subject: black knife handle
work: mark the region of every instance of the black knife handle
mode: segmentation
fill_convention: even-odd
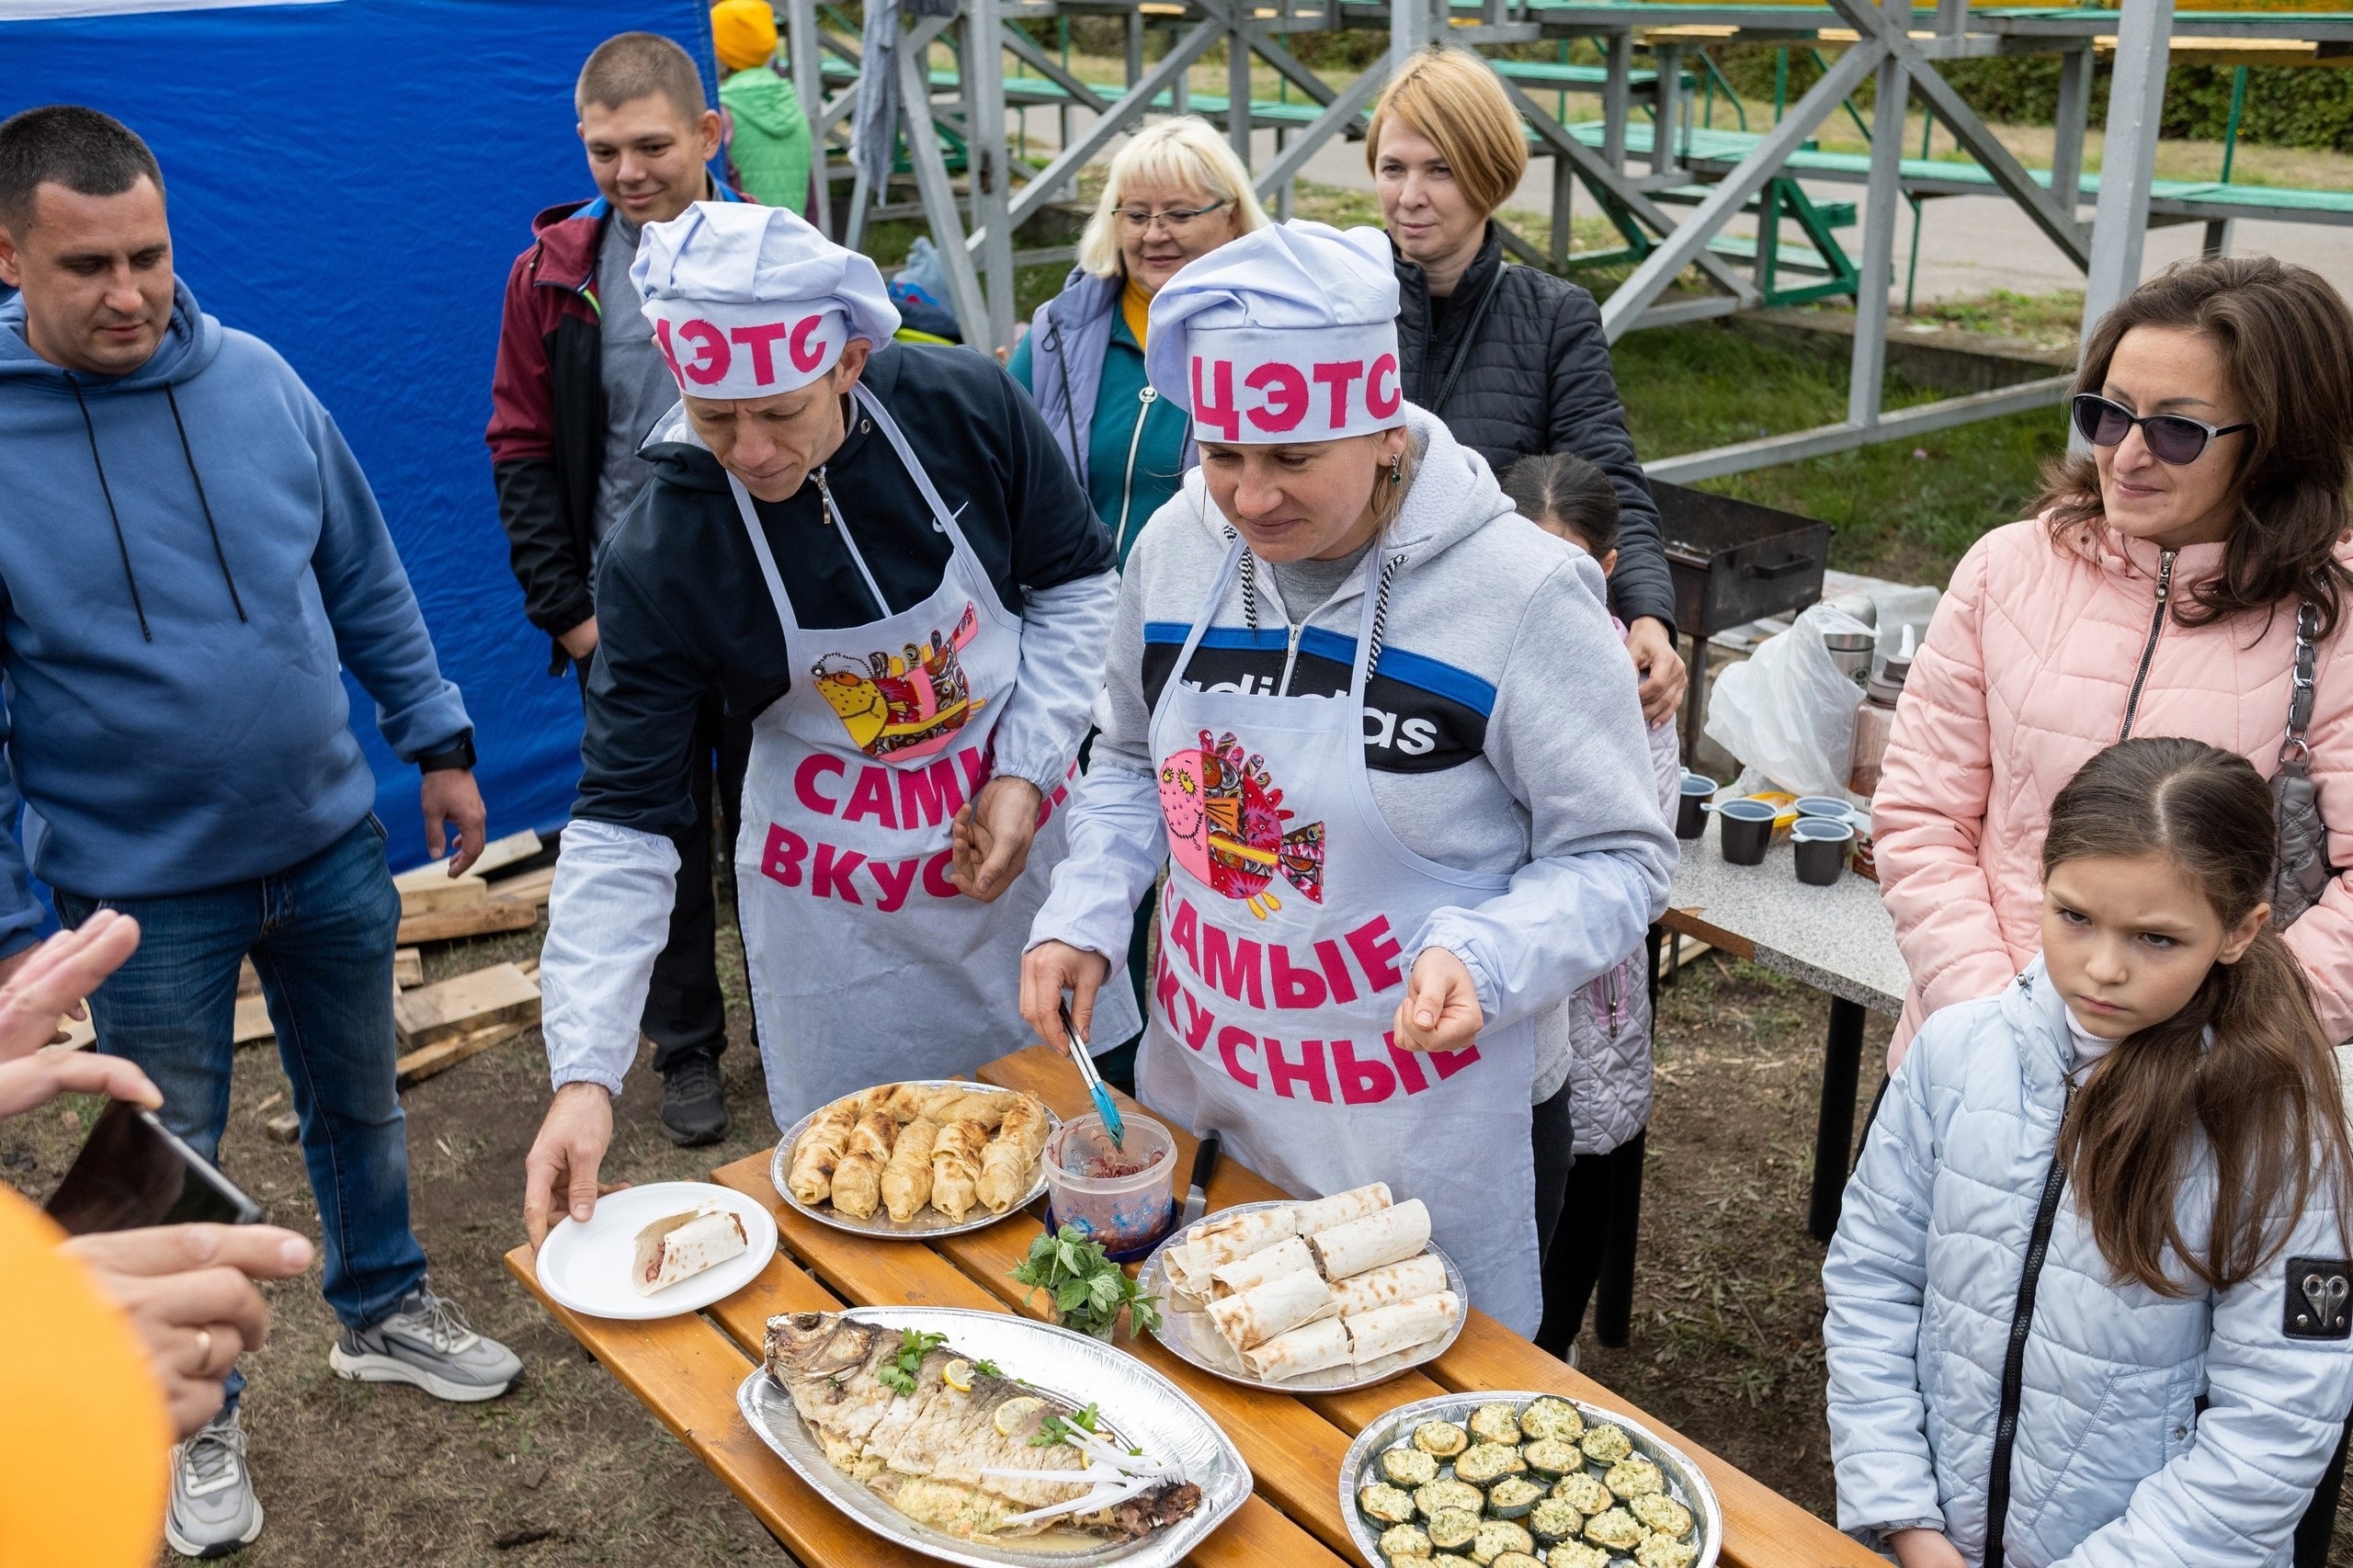
[[[1222,1143],[1221,1134],[1214,1131],[1199,1141],[1189,1177],[1189,1188],[1198,1188],[1206,1194],[1220,1161]]]

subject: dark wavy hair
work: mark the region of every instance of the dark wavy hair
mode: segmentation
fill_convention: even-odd
[[[2165,1296],[2228,1289],[2257,1273],[2287,1239],[2274,1216],[2299,1213],[2324,1192],[2336,1209],[2341,1239],[2353,1209],[2353,1162],[2335,1058],[2296,957],[2267,924],[2236,963],[2214,963],[2190,1002],[2170,1018],[2132,1034],[2098,1060],[2067,1110],[2058,1144],[2071,1187],[2116,1278],[2135,1279]],[[2245,758],[2185,737],[2149,737],[2120,742],[2094,756],[2055,797],[2041,858],[2043,875],[2074,859],[2163,856],[2200,892],[2227,929],[2269,899],[2277,838],[2269,787]],[[2207,1236],[2182,1235],[2176,1196],[2194,1156],[2192,1136],[2203,1137],[2217,1184]],[[2177,1258],[2193,1278],[2183,1281],[2168,1267]]]
[[[2313,603],[2321,612],[2323,638],[2334,632],[2353,577],[2332,553],[2348,524],[2347,486],[2353,472],[2353,314],[2334,288],[2316,272],[2267,256],[2211,257],[2180,264],[2143,284],[2101,319],[2086,348],[2074,391],[2101,392],[2118,344],[2135,326],[2198,331],[2215,342],[2251,428],[2239,442],[2235,480],[2240,519],[2225,543],[2222,570],[2174,599],[2174,615],[2181,626],[2203,626],[2251,609],[2268,612],[2290,598]],[[2046,512],[2054,538],[2104,526],[2104,508],[2095,460],[2088,452],[2071,452],[2046,464],[2036,510]]]

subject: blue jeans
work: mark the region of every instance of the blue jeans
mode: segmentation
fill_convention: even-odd
[[[371,814],[332,846],[277,874],[176,896],[91,899],[59,889],[54,895],[61,919],[77,926],[100,906],[135,917],[142,932],[137,951],[90,999],[99,1051],[137,1062],[165,1096],[160,1119],[209,1159],[214,1157],[230,1109],[233,1021],[240,961],[250,953],[259,977],[300,1121],[301,1147],[322,1221],[324,1299],[347,1327],[364,1328],[389,1315],[426,1275],[426,1257],[410,1227],[404,1116],[396,1093],[392,963],[401,904],[386,867],[383,830]],[[244,1381],[233,1373],[232,1401]]]

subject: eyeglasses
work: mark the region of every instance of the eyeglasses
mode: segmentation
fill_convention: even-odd
[[[1193,209],[1174,209],[1156,211],[1139,208],[1122,208],[1119,214],[1128,230],[1139,233],[1149,230],[1156,221],[1172,234],[1183,233],[1202,218],[1230,204],[1229,199],[1222,199]]]
[[[2079,393],[2071,400],[2075,426],[2086,440],[2101,447],[2119,446],[2131,428],[2139,426],[2149,452],[2162,463],[2182,467],[2198,461],[2213,439],[2255,427],[2246,422],[2219,427],[2181,415],[2135,415],[2129,408],[2098,394]]]

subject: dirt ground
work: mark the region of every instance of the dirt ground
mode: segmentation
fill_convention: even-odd
[[[527,1373],[508,1397],[483,1406],[443,1405],[413,1390],[344,1383],[324,1366],[335,1327],[311,1278],[273,1288],[273,1341],[247,1361],[252,1465],[269,1521],[261,1540],[238,1559],[257,1568],[332,1563],[340,1568],[661,1562],[673,1568],[790,1560],[745,1509],[508,1278],[500,1257],[520,1239],[520,1164],[549,1092],[536,1033],[421,1084],[407,1095],[415,1222],[440,1287],[526,1358]],[[1660,1001],[1658,1104],[1652,1127],[1631,1344],[1613,1352],[1586,1342],[1584,1369],[1806,1506],[1827,1516],[1834,1497],[1823,1403],[1819,1247],[1803,1230],[1826,1004],[1819,994],[1756,968],[1711,956],[1688,966]],[[658,1084],[642,1071],[621,1103],[610,1176],[638,1181],[696,1177],[772,1140],[759,1074],[738,1022],[726,1063],[737,1131],[718,1149],[675,1150],[655,1128]],[[316,1218],[295,1148],[268,1140],[263,1122],[284,1106],[285,1078],[267,1046],[243,1051],[222,1164],[283,1222],[316,1234]],[[0,1125],[0,1176],[39,1199],[63,1172],[91,1108],[85,1103]],[[427,960],[434,978],[533,949],[538,932],[440,950]],[[1862,1107],[1876,1088],[1888,1025],[1875,1018],[1866,1040]],[[2336,1562],[2353,1566],[2353,1540],[2341,1520]],[[730,977],[731,1017],[747,1016]]]

